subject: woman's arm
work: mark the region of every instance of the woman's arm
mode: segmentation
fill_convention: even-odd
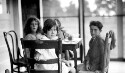
[[[69,68],[71,66],[71,62],[67,61],[68,60],[61,59],[62,63],[63,61]]]
[[[39,60],[43,61],[47,61],[47,59],[41,58],[42,54],[41,54],[37,51],[35,51],[35,54],[34,59],[37,61],[41,61]]]

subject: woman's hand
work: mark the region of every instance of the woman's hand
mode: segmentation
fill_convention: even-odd
[[[65,66],[71,67],[72,64],[70,64],[72,63],[66,60],[61,59],[62,61],[63,62],[67,65]]]
[[[38,51],[35,55],[34,59],[37,61],[41,60],[40,59],[40,55],[41,55]]]
[[[95,73],[103,73],[103,72],[96,70]]]
[[[39,60],[43,61],[47,61],[47,59],[44,59],[40,58],[40,54],[41,55],[38,51],[35,55],[34,59],[37,61],[41,61]]]
[[[67,61],[65,62],[66,66],[71,67],[71,62]]]
[[[37,39],[42,39],[43,37],[43,35],[39,34],[36,35]]]

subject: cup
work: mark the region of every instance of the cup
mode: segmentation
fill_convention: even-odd
[[[73,37],[71,36],[69,36],[68,39],[70,41],[72,41]]]

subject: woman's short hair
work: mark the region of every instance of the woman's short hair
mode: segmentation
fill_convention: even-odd
[[[100,29],[98,30],[102,30],[103,25],[102,24],[100,21],[91,21],[89,26],[93,26],[91,25],[96,26]]]
[[[43,30],[43,31],[46,35],[47,31],[48,31],[54,26],[56,26],[57,27],[56,22],[52,19],[47,19],[46,21],[45,19]],[[58,29],[59,28],[57,28],[57,29]]]

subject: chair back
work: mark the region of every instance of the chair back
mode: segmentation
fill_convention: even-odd
[[[11,67],[11,71],[13,71],[13,65],[14,61],[18,60],[17,61],[19,60],[19,56],[22,56],[20,54],[20,50],[18,46],[18,39],[17,35],[15,31],[12,30],[8,32],[3,32],[6,44],[8,49],[10,60]]]
[[[62,65],[60,64],[62,64],[60,60],[58,59],[61,59],[62,47],[62,43],[61,39],[57,40],[25,40],[22,38],[21,37],[22,48],[24,49],[28,48],[33,52],[29,53],[32,54],[31,58],[29,59],[33,61],[32,62],[33,65],[30,64],[31,66],[34,66],[35,63],[40,64],[49,64],[58,63],[58,70],[38,70],[32,69],[35,67],[31,67],[33,68],[29,70],[31,71],[29,72],[34,73],[61,73],[62,69],[61,71],[62,67],[61,69]],[[52,59],[45,61],[35,61],[37,60],[33,59],[34,57],[35,49],[54,49],[58,50],[59,54],[58,53],[58,58],[56,59]]]
[[[115,39],[114,32],[112,32],[113,34],[106,33],[105,42],[104,40],[105,45],[104,50],[104,67],[106,72],[108,72],[109,65],[110,59],[110,52],[114,47],[115,49],[115,42],[116,40]],[[113,43],[113,44],[112,45],[112,43]]]
[[[5,73],[10,73],[9,69],[7,69],[6,68]]]
[[[104,56],[104,62],[106,64],[104,64],[106,68],[109,64],[110,56],[110,46],[108,34],[106,34],[105,43]]]

